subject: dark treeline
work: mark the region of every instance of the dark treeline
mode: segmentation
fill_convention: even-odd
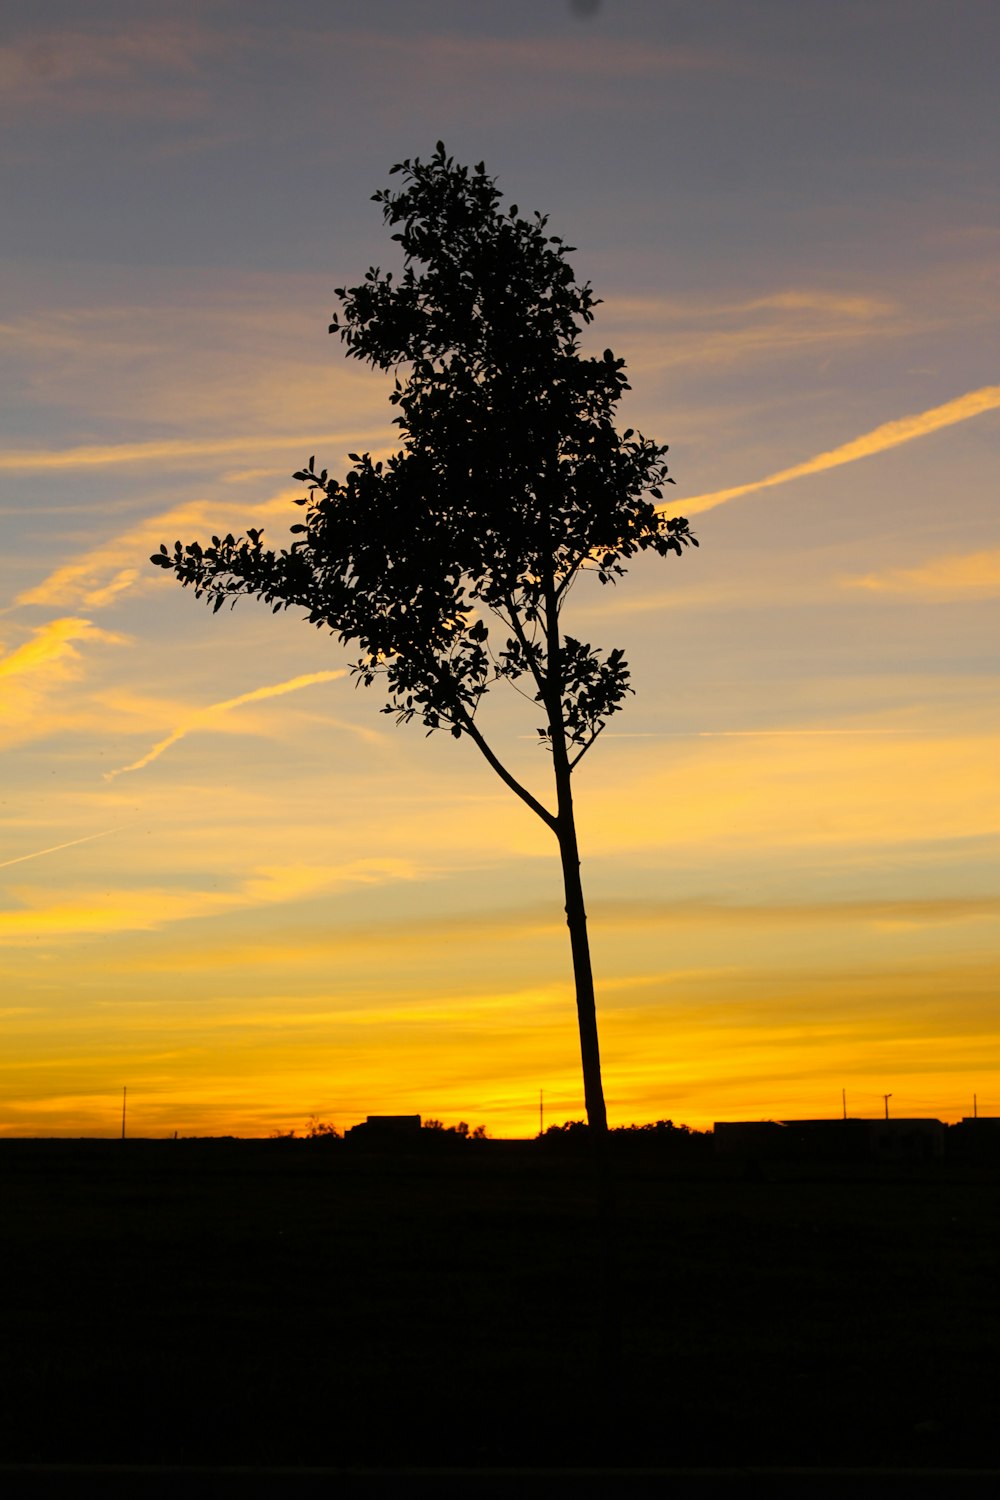
[[[891,1163],[948,1161],[962,1163],[1000,1161],[1000,1122],[993,1119],[966,1119],[950,1125],[934,1120],[837,1119],[804,1121],[755,1121],[700,1130],[662,1118],[655,1121],[611,1127],[606,1138],[613,1159],[641,1154],[704,1162],[717,1157],[735,1164],[860,1163],[873,1160]],[[313,1116],[303,1131],[276,1132],[269,1138],[275,1142],[342,1149],[386,1152],[497,1151],[528,1153],[541,1152],[548,1156],[586,1156],[594,1141],[588,1122],[578,1119],[550,1125],[533,1138],[493,1139],[484,1125],[444,1125],[440,1120],[409,1117],[375,1117],[344,1132]]]
[[[485,1125],[470,1126],[464,1120],[450,1127],[433,1118],[419,1122],[419,1116],[367,1121],[342,1132],[330,1123],[312,1117],[301,1135],[296,1129],[271,1134],[272,1141],[318,1144],[328,1147],[429,1151],[482,1147],[505,1148],[517,1147],[541,1149],[548,1153],[576,1153],[589,1151],[593,1135],[585,1120],[573,1120],[548,1126],[543,1132],[530,1139],[492,1139]],[[608,1133],[613,1153],[641,1149],[666,1150],[700,1156],[712,1150],[713,1138],[710,1131],[698,1131],[666,1118],[652,1122],[611,1127]]]

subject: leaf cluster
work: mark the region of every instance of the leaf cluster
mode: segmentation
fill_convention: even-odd
[[[499,679],[510,681],[543,707],[540,741],[572,748],[575,764],[631,689],[624,657],[561,634],[560,615],[570,587],[581,571],[593,571],[605,585],[624,575],[626,562],[639,552],[679,553],[693,539],[684,518],[665,519],[657,505],[668,476],[665,447],[614,425],[615,406],[628,387],[623,362],[607,349],[601,357],[583,356],[579,339],[597,304],[589,283],[578,283],[568,259],[572,248],[548,232],[547,218],[502,207],[500,191],[483,166],[461,167],[439,145],[430,160],[407,159],[393,168],[403,186],[374,194],[404,258],[401,276],[373,266],[358,286],[337,288],[342,310],[330,325],[352,357],[395,375],[391,395],[402,448],[384,461],[356,453],[343,480],[310,463],[294,476],[309,487],[290,548],[266,551],[258,531],[160,550],[152,559],[215,606],[251,594],[275,608],[302,607],[310,621],[360,649],[354,670],[363,683],[385,682],[388,714],[480,740],[474,718],[482,695]]]

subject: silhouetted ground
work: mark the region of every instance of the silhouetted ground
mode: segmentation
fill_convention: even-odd
[[[600,1261],[593,1180],[587,1156],[493,1143],[412,1156],[362,1154],[326,1141],[43,1142],[0,1141],[2,1220],[0,1452],[5,1463],[83,1463],[406,1466],[597,1465],[855,1465],[991,1467],[1000,1463],[994,1379],[1000,1331],[1000,1171],[965,1166],[745,1169],[708,1158],[639,1153],[619,1163],[620,1362],[598,1328]]]

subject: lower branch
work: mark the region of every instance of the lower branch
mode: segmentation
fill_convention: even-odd
[[[507,769],[495,754],[475,724],[473,719],[463,705],[459,705],[457,711],[461,727],[475,743],[489,764],[504,783],[553,831],[558,833],[558,819],[527,790]]]

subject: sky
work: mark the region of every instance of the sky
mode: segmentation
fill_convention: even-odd
[[[610,1123],[840,1115],[919,1115],[1000,1114],[998,995],[1000,469],[1000,119],[996,99],[1000,12],[992,0],[476,0],[197,0],[6,0],[0,25],[0,508],[0,1134],[115,1135],[125,1086],[135,1135],[254,1134],[410,1112],[524,1136],[545,1124],[583,1117],[579,1046],[555,840],[465,742],[395,725],[347,674],[351,653],[301,619],[248,602],[214,616],[147,560],[155,547],[255,525],[282,546],[303,488],[290,477],[312,455],[337,474],[353,450],[392,451],[388,379],[348,361],[327,331],[339,287],[396,262],[373,195],[402,156],[429,156],[440,138],[460,162],[485,161],[509,201],[544,212],[603,301],[584,347],[624,357],[632,384],[620,420],[670,447],[673,510],[690,517],[700,550],[639,563],[615,590],[577,588],[567,629],[628,656],[636,692],[578,770],[576,792]],[[551,774],[529,704],[495,694],[485,722],[497,750],[544,801]]]

